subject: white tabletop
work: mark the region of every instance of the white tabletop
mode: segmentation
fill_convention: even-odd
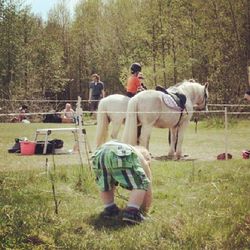
[[[79,130],[79,128],[46,128],[44,129],[37,129],[36,132],[41,132],[56,131],[74,131],[72,132]]]

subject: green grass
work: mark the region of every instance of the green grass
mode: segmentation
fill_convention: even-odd
[[[32,137],[36,127],[40,128],[45,125],[37,124],[31,124],[25,127],[21,127],[4,124],[0,125],[3,135],[0,151],[2,158],[0,170],[0,249],[147,249],[250,249],[250,160],[240,159],[240,151],[243,146],[247,146],[246,139],[250,129],[249,122],[245,121],[230,128],[230,152],[239,152],[239,156],[229,161],[203,160],[199,152],[206,151],[205,157],[213,159],[219,151],[224,137],[223,129],[217,129],[207,128],[203,123],[198,129],[198,135],[194,133],[192,124],[185,135],[184,144],[184,152],[189,151],[192,158],[201,157],[196,161],[159,161],[153,160],[152,164],[154,201],[150,213],[151,220],[137,226],[128,226],[117,220],[100,220],[98,215],[103,209],[94,180],[87,168],[82,169],[78,163],[78,155],[63,156],[55,156],[55,171],[52,156],[48,156],[50,171],[46,171],[45,164],[45,156],[35,156],[25,157],[6,153],[8,146],[12,144],[13,138],[23,136]],[[151,139],[151,151],[156,155],[166,155],[167,145],[163,135],[168,133],[163,130],[154,130]],[[127,191],[120,189],[115,198],[119,206],[124,207],[127,203],[122,197],[128,195]],[[72,135],[58,134],[57,138],[64,139],[66,147],[73,147]],[[95,127],[87,127],[87,134],[93,146],[94,131]],[[55,187],[56,200],[59,204],[58,214],[55,214],[55,203],[52,192],[52,183]],[[216,134],[215,138],[211,136]]]

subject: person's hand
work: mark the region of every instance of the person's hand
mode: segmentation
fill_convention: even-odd
[[[141,85],[140,87],[138,87],[137,91],[138,93],[145,90]]]
[[[141,86],[143,90],[147,90],[147,87],[142,83],[141,82]]]

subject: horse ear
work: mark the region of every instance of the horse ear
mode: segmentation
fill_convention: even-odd
[[[206,82],[204,86],[205,86],[206,89],[208,89],[209,83],[210,82]]]

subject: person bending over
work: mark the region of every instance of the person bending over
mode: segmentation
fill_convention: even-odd
[[[101,217],[108,218],[119,216],[120,210],[114,200],[114,193],[117,185],[123,188],[131,191],[127,205],[122,214],[122,220],[135,224],[142,222],[145,218],[144,216],[148,211],[152,202],[152,180],[150,168],[150,162],[151,160],[149,152],[144,148],[139,146],[133,146],[115,141],[108,141],[97,149],[92,156],[93,168],[96,178],[96,182],[100,189],[100,196],[104,206],[104,210],[101,214]]]

